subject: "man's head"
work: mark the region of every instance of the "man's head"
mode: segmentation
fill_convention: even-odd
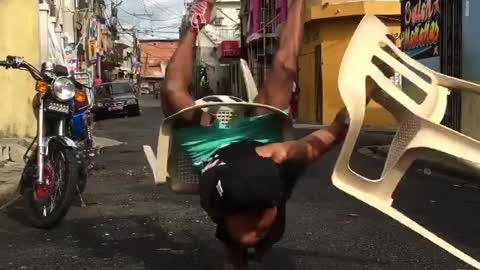
[[[277,208],[285,198],[286,183],[282,177],[281,167],[271,160],[260,157],[254,149],[261,144],[249,142],[245,142],[232,145],[219,151],[205,168],[201,178],[202,194],[207,194],[203,200],[208,206],[207,212],[214,212],[216,217],[222,219],[231,240],[246,246],[253,246],[265,236],[275,222],[277,215]]]

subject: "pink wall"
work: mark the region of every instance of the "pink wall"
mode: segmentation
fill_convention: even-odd
[[[288,1],[289,0],[281,0],[280,3],[280,7],[281,13],[279,17],[279,23],[282,23],[286,21],[287,19]]]
[[[252,26],[251,33],[255,33],[259,31],[259,26],[260,28],[259,22],[260,14],[261,0],[250,0],[251,5],[252,17]]]
[[[262,0],[248,0],[248,10],[251,23],[248,30],[249,34],[258,33],[260,29],[260,20],[261,12]],[[280,13],[278,19],[278,23],[282,23],[286,21],[287,20],[288,12],[288,0],[279,0],[280,9]],[[246,20],[249,18],[247,17],[244,19]]]

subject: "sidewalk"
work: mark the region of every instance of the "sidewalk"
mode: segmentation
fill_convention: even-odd
[[[419,156],[414,165],[417,169],[422,170],[427,174],[438,174],[459,179],[480,179],[480,163],[471,163],[461,159],[450,156],[446,154],[437,152],[426,148]],[[363,155],[377,159],[385,160],[388,154],[389,148],[388,138],[385,138],[387,143],[364,145],[356,150]],[[377,134],[374,136],[382,136]]]
[[[0,161],[0,206],[1,206],[9,201],[14,198],[17,193],[18,185],[23,171],[24,165],[23,156],[28,146],[28,142],[24,140],[20,139],[0,139],[0,148],[1,152]]]
[[[23,160],[23,156],[29,144],[28,142],[20,139],[0,139],[0,207],[14,198],[18,192],[18,185],[25,165]],[[94,146],[97,150],[103,148],[115,146],[123,144],[122,142],[106,138],[98,137],[94,137]]]

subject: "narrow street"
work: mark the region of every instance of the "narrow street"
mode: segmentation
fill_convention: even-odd
[[[33,229],[23,219],[20,199],[14,202],[0,212],[0,269],[164,269],[169,270],[182,269],[223,269],[223,256],[221,244],[214,239],[214,227],[200,207],[196,196],[176,195],[168,191],[166,187],[156,187],[144,156],[142,145],[149,144],[156,147],[156,138],[161,115],[159,104],[150,96],[141,97],[143,114],[139,117],[103,120],[96,124],[95,135],[120,141],[122,145],[103,149],[97,158],[94,174],[89,181],[85,196],[87,208],[73,207],[64,221],[57,227],[48,231]],[[330,178],[335,159],[335,150],[308,168],[298,185],[288,206],[286,234],[284,238],[267,257],[264,269],[286,270],[353,269],[396,269],[400,270],[441,269],[472,269],[444,251],[391,219],[350,197],[332,186]],[[457,244],[475,258],[480,258],[480,190],[477,186],[446,177],[427,175],[412,169],[399,187],[394,206],[407,211],[410,216],[419,217],[419,222]],[[358,166],[372,172],[381,167],[380,161],[359,155],[356,160]]]

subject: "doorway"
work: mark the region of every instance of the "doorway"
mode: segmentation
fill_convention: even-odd
[[[314,75],[315,85],[316,105],[316,122],[319,124],[323,124],[323,93],[322,66],[322,50],[320,45],[315,47],[315,66]]]
[[[462,77],[462,5],[462,0],[441,0],[441,51],[441,73],[458,78]],[[447,100],[447,109],[442,124],[457,131],[461,131],[461,113],[462,109],[461,105],[461,93],[452,91]]]

